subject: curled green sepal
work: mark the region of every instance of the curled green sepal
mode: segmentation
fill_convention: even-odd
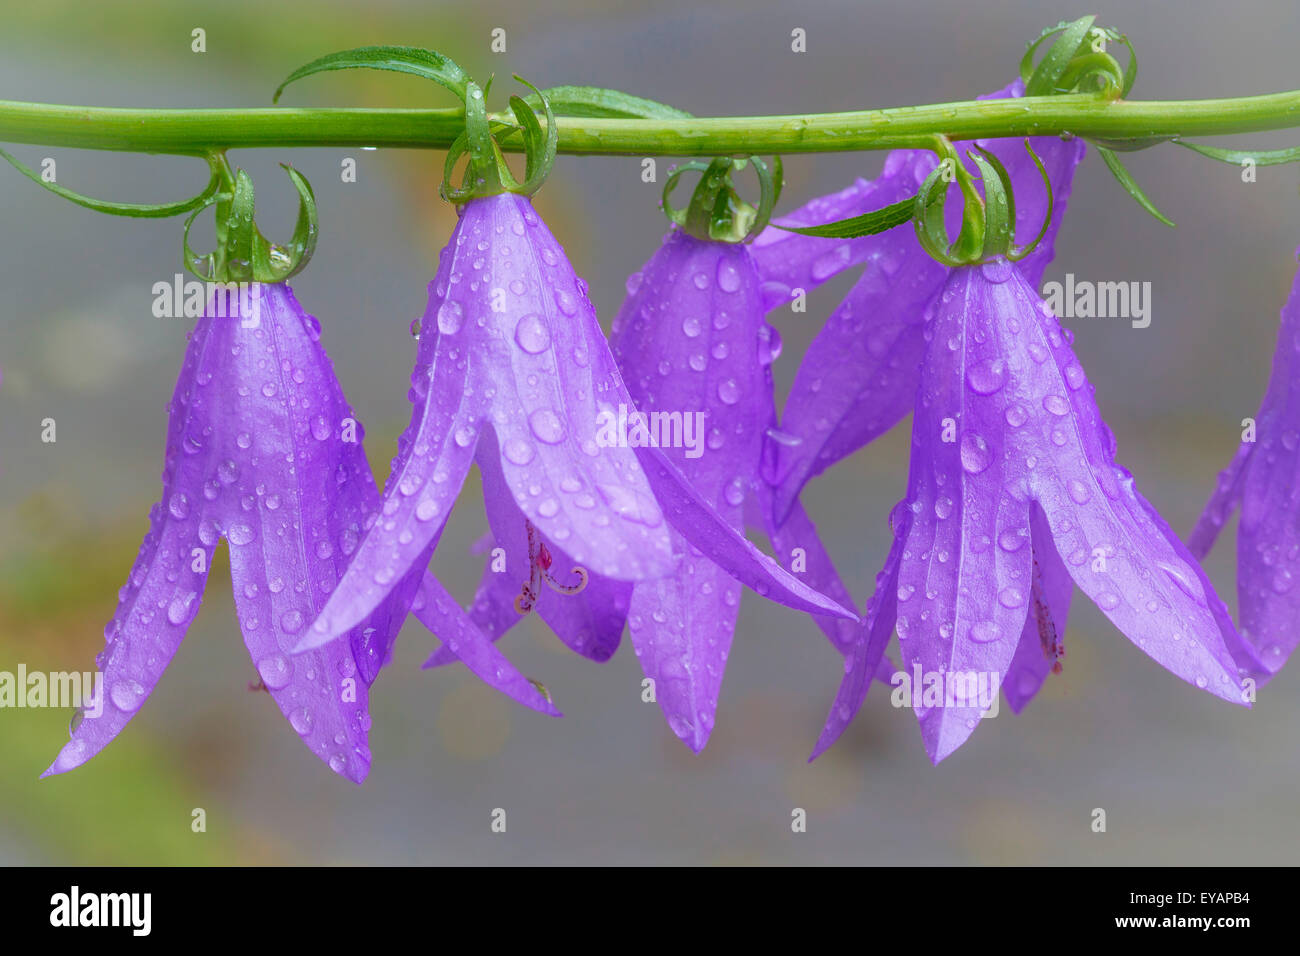
[[[466,131],[449,146],[444,166],[444,181],[441,187],[442,195],[449,201],[459,204],[474,198],[508,192],[532,195],[540,188],[552,169],[558,150],[558,129],[548,95],[516,74],[516,80],[530,89],[542,107],[545,120],[544,129],[533,106],[522,97],[513,96],[508,100],[518,125],[488,119],[486,99],[491,86],[490,78],[486,89],[481,89],[472,80],[467,83],[466,106]],[[525,179],[520,183],[507,164],[496,137],[507,139],[522,134],[525,157]],[[470,159],[459,187],[451,185],[455,165],[468,153]]]
[[[1001,257],[1016,262],[1028,256],[1045,236],[1053,214],[1053,200],[1050,179],[1043,164],[1026,138],[1025,147],[1040,172],[1047,192],[1047,209],[1041,228],[1033,240],[1023,245],[1014,244],[1016,215],[1013,188],[1009,173],[996,155],[978,145],[968,154],[981,174],[983,197],[973,189],[968,171],[952,156],[943,156],[945,148],[940,149],[941,161],[922,184],[913,202],[913,220],[919,243],[932,258],[949,267],[971,265]],[[950,241],[944,212],[948,185],[952,180],[958,181],[964,195],[963,226],[956,241]],[[950,176],[945,175],[946,170],[953,170]]]
[[[74,203],[97,212],[135,218],[166,218],[203,208],[212,201],[220,185],[219,175],[214,170],[207,185],[202,192],[191,198],[173,203],[157,204],[141,204],[105,201],[82,195],[55,183],[43,180],[40,174],[28,167],[1,148],[0,155],[21,173],[47,190]]]
[[[1046,211],[1038,233],[1031,241],[1023,245],[1015,245],[1016,208],[1011,178],[1004,165],[994,153],[976,145],[980,155],[972,157],[980,168],[985,185],[986,201],[986,222],[993,223],[993,202],[989,198],[989,187],[991,182],[996,182],[1000,193],[1005,196],[1004,208],[997,214],[1005,216],[1005,230],[1000,222],[996,225],[986,225],[986,236],[982,259],[987,259],[999,254],[1012,261],[1020,261],[1032,253],[1046,235],[1054,213],[1054,198],[1050,177],[1042,161],[1033,148],[1029,138],[1025,138],[1024,146],[1039,172],[1042,179],[1046,195]],[[994,245],[990,246],[988,236],[995,233]],[[1004,251],[998,251],[998,245],[1005,241]],[[987,166],[992,168],[993,175],[991,180]]]
[[[288,243],[282,245],[270,242],[258,230],[254,217],[254,187],[251,179],[242,169],[233,173],[222,157],[214,162],[214,169],[220,169],[222,186],[209,203],[192,213],[186,220],[183,233],[184,264],[189,271],[205,281],[224,282],[251,281],[273,283],[284,282],[304,268],[314,252],[319,232],[316,204],[310,184],[297,170],[286,164],[282,164],[299,195],[299,211],[294,231]],[[206,205],[215,205],[216,246],[213,252],[198,255],[190,246],[189,235],[193,222]]]
[[[690,161],[673,168],[664,185],[662,206],[669,220],[691,235],[702,240],[735,243],[749,241],[766,227],[783,185],[783,169],[780,157],[774,157],[771,166],[758,156],[746,158],[717,157],[710,161]],[[742,199],[731,181],[732,174],[744,170],[751,163],[759,181],[760,193],[758,205],[754,206]],[[698,171],[701,177],[685,209],[673,208],[670,198],[681,176],[688,171]]]
[[[1095,16],[1086,16],[1071,22],[1063,22],[1045,31],[1035,40],[1029,44],[1020,64],[1020,73],[1027,97],[1076,92],[1098,92],[1110,98],[1128,96],[1137,76],[1137,58],[1134,48],[1126,36],[1110,28],[1094,26]],[[1105,48],[1108,42],[1122,43],[1129,52],[1128,66],[1121,68],[1118,62]],[[1056,38],[1036,66],[1033,59],[1039,47],[1052,37]]]

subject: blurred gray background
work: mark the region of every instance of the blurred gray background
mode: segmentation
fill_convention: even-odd
[[[36,781],[66,738],[66,711],[0,711],[0,863],[858,863],[1293,863],[1300,845],[1300,669],[1283,672],[1250,713],[1192,689],[1151,662],[1076,594],[1065,670],[1020,717],[1005,708],[940,768],[929,766],[911,712],[893,710],[878,685],[843,740],[813,766],[805,763],[841,676],[839,658],[805,617],[746,595],[712,743],[694,757],[669,732],[657,707],[639,701],[641,672],[628,646],[604,666],[572,656],[535,620],[515,629],[504,646],[523,671],[544,681],[567,716],[553,721],[511,705],[458,670],[419,671],[435,640],[412,622],[372,697],[374,769],[363,788],[333,777],[300,743],[266,696],[247,692],[255,673],[239,638],[223,562],[184,646],[148,705],[110,749],[73,775]],[[606,3],[235,2],[212,4],[115,2],[8,4],[0,40],[0,98],[138,107],[262,106],[290,69],[328,51],[379,41],[437,47],[478,75],[617,87],[704,114],[792,113],[952,101],[1000,88],[1013,77],[1025,43],[1056,21],[1092,12],[1130,35],[1142,58],[1135,99],[1235,96],[1296,88],[1300,7],[1291,1],[1092,4],[715,0]],[[5,166],[0,182],[0,669],[88,669],[158,494],[166,411],[189,323],[151,316],[152,284],[180,270],[180,221],[111,220],[49,196]],[[1261,395],[1300,236],[1296,169],[1263,167],[1250,185],[1235,170],[1168,145],[1130,157],[1130,169],[1178,228],[1164,228],[1123,194],[1094,154],[1081,167],[1049,279],[1150,280],[1155,307],[1147,330],[1120,320],[1076,319],[1076,344],[1130,470],[1176,530],[1188,531]],[[286,238],[295,207],[278,161],[292,161],[315,185],[324,233],[314,263],[294,281],[301,302],[319,317],[341,381],[368,427],[370,457],[383,470],[409,414],[405,396],[414,350],[408,331],[454,217],[436,197],[442,154],[404,151],[268,150],[231,154],[255,176],[263,231]],[[561,158],[537,205],[567,249],[607,324],[620,303],[624,279],[652,253],[666,225],[635,158]],[[886,514],[905,486],[907,425],[813,484],[806,503],[861,604],[888,545]],[[55,156],[60,184],[104,198],[162,202],[198,191],[206,174],[195,160],[14,147],[30,165]],[[357,72],[314,78],[290,90],[285,105],[450,105],[444,91],[408,77]],[[882,153],[789,158],[783,210],[880,169]],[[486,528],[473,477],[435,560],[435,571],[467,600],[481,567],[466,549]],[[783,395],[808,341],[853,280],[847,275],[812,296],[808,313],[777,318],[787,346],[776,370]],[[1231,528],[1208,564],[1212,578],[1235,606]],[[489,54],[491,28],[507,29],[508,54]],[[1266,147],[1300,142],[1297,132],[1247,140]],[[58,419],[58,443],[40,443],[42,418]],[[808,833],[791,834],[791,808],[808,810]],[[340,160],[357,158],[358,182],[340,183]],[[494,807],[508,810],[508,833],[489,832]],[[207,53],[190,53],[192,28],[207,29]],[[807,30],[808,52],[790,53],[792,28]],[[190,832],[194,807],[207,810],[208,833]],[[1108,833],[1090,832],[1094,807],[1107,810]]]

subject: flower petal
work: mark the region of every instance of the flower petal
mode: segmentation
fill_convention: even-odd
[[[981,403],[992,407],[986,418],[1003,422],[1005,451],[1009,465],[1007,479],[1040,504],[1048,520],[1055,547],[1075,582],[1131,640],[1168,670],[1199,687],[1233,702],[1243,703],[1237,667],[1229,648],[1241,644],[1223,605],[1200,567],[1135,487],[1131,475],[1115,463],[1114,438],[1101,419],[1090,387],[1055,316],[1012,265],[999,262],[955,271],[946,288],[937,328],[946,327],[954,313],[965,312],[982,334],[1001,343],[1002,372],[996,376],[987,366],[967,365],[967,380],[979,387]],[[1006,383],[988,391],[996,377]]]
[[[489,558],[470,616],[494,640],[522,618],[513,604],[531,575],[524,514],[514,505],[497,456],[487,439],[477,455],[483,479],[483,491],[495,546],[505,550],[505,571],[493,572],[493,561]],[[589,573],[586,587],[578,594],[561,594],[544,585],[538,594],[535,609],[561,640],[574,651],[599,663],[610,659],[620,643],[631,595],[631,584]],[[439,666],[452,660],[442,649],[430,659],[429,666]],[[568,568],[553,566],[552,572],[564,583]],[[543,537],[552,553],[564,553]]]
[[[806,513],[801,503],[796,501],[785,522],[778,525],[770,519],[770,506],[762,509],[768,517],[766,531],[776,553],[794,566],[794,555],[798,549],[802,569],[799,573],[800,578],[811,587],[847,608],[854,608],[856,603],[841,578],[821,540],[816,526]],[[841,654],[849,654],[859,649],[867,624],[828,615],[814,615],[813,620]]]
[[[922,331],[927,309],[949,272],[922,251],[912,230],[901,228],[849,241],[842,256],[847,265],[865,261],[870,266],[806,351],[787,402],[781,428],[799,441],[782,448],[778,468],[780,487],[776,496],[776,517],[782,520],[804,483],[894,426],[911,408],[923,346]],[[1065,214],[1075,169],[1086,151],[1082,141],[1037,136],[1030,141],[1052,180],[1054,202],[1052,219],[1044,239],[1020,265],[1023,273],[1035,287],[1053,256],[1055,238]],[[1047,209],[1041,174],[1018,138],[979,141],[1000,158],[1010,175],[1016,200],[1017,235],[1023,242],[1037,234]],[[837,215],[855,215],[906,197],[934,167],[934,157],[927,152],[899,151],[891,154],[874,192],[861,188],[861,208],[854,208],[846,201],[838,204]],[[765,279],[783,279],[784,270],[807,268],[815,254],[799,252],[807,246],[775,241],[755,253]],[[1023,95],[1020,82],[981,99]],[[796,237],[806,243],[830,244],[841,241]],[[783,266],[781,256],[788,246],[793,259]]]
[[[1188,542],[1192,553],[1203,557],[1234,507],[1241,504],[1237,544],[1239,615],[1246,647],[1232,647],[1236,659],[1261,684],[1278,672],[1300,642],[1295,623],[1300,616],[1300,592],[1295,555],[1300,552],[1300,497],[1295,476],[1300,472],[1300,272],[1283,308],[1269,384],[1255,419],[1254,441],[1243,441],[1230,466],[1219,476],[1217,488]]]
[[[1063,642],[1066,634],[1068,615],[1074,584],[1054,546],[1046,518],[1039,506],[1034,505],[1031,511],[1030,542],[1040,593],[1031,593],[1030,608],[1016,651],[1003,682],[1003,690],[1014,713],[1020,713],[1041,687],[1053,667],[1044,647],[1044,641]]]
[[[106,647],[95,660],[104,677],[100,697],[90,702],[69,741],[41,777],[67,772],[87,762],[112,741],[135,715],[151,693],[176,652],[201,604],[216,535],[206,544],[199,542],[199,516],[197,510],[178,520],[160,503],[151,510],[150,527],[120,598],[115,615],[105,629]],[[171,498],[170,490],[183,483],[191,461],[182,459],[164,482],[164,503]],[[179,448],[178,420],[174,415],[171,447]],[[202,552],[202,572],[192,570],[199,556],[195,551]],[[185,378],[177,388],[178,399]]]
[[[840,192],[817,198],[792,212],[776,219],[750,244],[762,281],[767,285],[770,301],[788,301],[794,290],[810,291],[846,269],[877,258],[878,253],[896,248],[897,240],[882,242],[882,238],[909,230],[904,225],[882,234],[851,239],[838,239],[805,236],[782,230],[778,226],[803,227],[823,224],[864,214],[913,196],[937,163],[935,155],[927,150],[894,150],[887,155],[881,175],[872,180],[858,178],[855,183]],[[786,290],[783,296],[776,295],[782,289]]]
[[[528,707],[551,716],[563,716],[534,683],[520,673],[471,621],[456,601],[433,575],[427,573],[422,579],[420,592],[412,608],[415,616],[438,637],[448,649],[467,665],[472,672],[489,685]]]
[[[1009,667],[1025,622],[1032,586],[1029,500],[1015,485],[1020,463],[1012,460],[1002,406],[987,398],[990,388],[1003,388],[1003,341],[987,332],[989,312],[953,278],[930,328],[931,339],[922,371],[914,421],[907,505],[913,515],[899,570],[897,627],[904,670],[911,674],[920,667],[923,700],[933,680],[943,690],[942,703],[918,708],[925,747],[936,764],[967,739],[992,701]],[[977,695],[955,693],[969,688],[967,675],[975,675]]]
[[[598,435],[600,413],[620,392],[620,382],[600,356],[609,350],[583,282],[576,276],[563,251],[525,196],[505,194],[473,201],[465,207],[454,242],[465,239],[452,263],[452,280],[444,308],[457,307],[464,315],[475,381],[488,399],[489,424],[496,435],[505,479],[523,514],[575,563],[598,575],[629,581],[665,572],[670,565],[667,527],[630,449],[603,445]],[[486,237],[470,250],[471,240],[480,235]],[[486,317],[482,329],[471,318]]]
[[[696,555],[685,540],[674,534],[674,548],[679,564],[675,573],[656,580],[637,583],[633,589],[628,620],[631,640],[646,676],[654,681],[655,696],[672,731],[697,754],[704,748],[713,727],[722,680],[739,609],[741,588],[721,567]],[[733,521],[740,522],[741,508],[726,508]]]
[[[378,608],[417,569],[422,569],[447,519],[471,465],[477,440],[475,425],[480,399],[470,382],[465,356],[451,337],[433,333],[433,296],[425,322],[430,331],[420,342],[420,359],[412,376],[413,415],[410,425],[402,436],[377,520],[372,524],[357,547],[344,575],[297,648],[298,652],[321,646],[357,626]]]
[[[873,678],[892,684],[892,668],[884,652],[894,632],[898,605],[899,571],[911,524],[911,510],[902,501],[891,516],[894,539],[882,569],[877,575],[875,590],[867,606],[863,625],[856,631],[854,643],[845,651],[844,676],[823,729],[808,761],[814,760],[836,742],[857,714],[869,690]]]

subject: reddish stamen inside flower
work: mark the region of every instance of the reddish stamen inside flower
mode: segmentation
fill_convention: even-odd
[[[1036,621],[1040,643],[1044,656],[1050,663],[1052,673],[1059,674],[1064,670],[1061,661],[1065,655],[1064,643],[1055,625],[1046,596],[1038,561],[1034,557],[1033,562],[1031,595],[1033,612]]]
[[[540,535],[530,521],[525,519],[529,553],[530,573],[529,580],[524,583],[520,594],[515,600],[515,610],[522,615],[526,615],[533,609],[539,597],[542,582],[558,593],[569,595],[574,595],[585,589],[589,579],[588,573],[583,567],[573,567],[570,573],[578,577],[576,583],[568,585],[562,584],[551,575],[550,571],[553,561],[553,557]]]

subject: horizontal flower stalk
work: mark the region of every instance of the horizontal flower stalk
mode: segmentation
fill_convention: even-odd
[[[970,101],[885,109],[797,115],[647,119],[564,117],[557,119],[559,152],[571,154],[646,155],[705,155],[832,152],[929,147],[935,134],[962,139],[1072,134],[1111,142],[1234,134],[1300,127],[1300,90],[1246,97],[1172,101],[1110,100],[1092,93],[1019,98],[1013,101]],[[463,109],[266,108],[262,109],[130,109],[57,105],[0,100],[0,142],[185,155],[223,148],[292,147],[387,147],[445,149],[465,130]],[[511,122],[510,114],[491,114],[490,119]],[[501,148],[520,150],[518,138]]]

